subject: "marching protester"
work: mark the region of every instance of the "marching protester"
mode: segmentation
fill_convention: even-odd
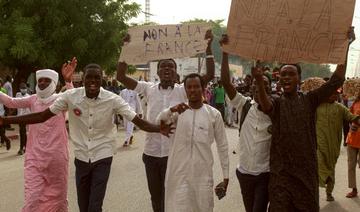
[[[346,197],[351,198],[355,198],[358,194],[358,192],[356,182],[356,164],[358,163],[359,169],[360,167],[360,124],[359,122],[357,123],[352,123],[351,126],[350,130],[347,137],[347,144],[348,166],[348,186],[353,190],[347,194]],[[358,91],[356,100],[355,100],[350,109],[351,113],[356,114],[354,115],[360,116],[360,91]]]
[[[322,103],[317,109],[316,114],[316,126],[317,144],[318,144],[317,151],[318,163],[319,175],[319,185],[322,187],[326,187],[326,191],[327,201],[334,201],[334,198],[332,194],[334,188],[335,182],[335,168],[337,160],[340,154],[340,150],[342,139],[343,122],[355,122],[355,123],[359,121],[359,116],[353,115],[345,106],[340,103],[336,102],[339,94],[337,90],[329,97],[326,103]]]
[[[205,86],[199,74],[188,74],[183,81],[188,99],[188,104],[182,103],[167,109],[160,113],[158,120],[166,121],[168,123],[174,123],[176,127],[175,133],[170,140],[171,142],[165,182],[165,212],[183,212],[188,211],[205,212],[209,212],[213,211],[214,204],[213,199],[213,155],[211,146],[215,139],[224,180],[215,189],[219,199],[225,196],[229,180],[229,166],[228,145],[223,120],[219,111],[207,104],[203,104],[203,90]]]
[[[183,84],[178,84],[174,82],[176,77],[177,65],[173,59],[165,59],[159,61],[157,67],[157,71],[160,81],[156,83],[140,81],[134,79],[126,76],[127,66],[126,62],[118,62],[117,79],[128,89],[133,90],[139,94],[143,95],[147,101],[146,120],[154,124],[158,115],[165,109],[187,101],[187,98]],[[151,196],[152,207],[154,212],[164,212],[164,199],[165,191],[164,186],[167,163],[169,151],[169,139],[158,133],[147,133],[145,140],[145,146],[143,156],[142,158],[145,165],[145,169],[147,178],[149,191]],[[211,45],[213,38],[211,31],[207,31],[204,39],[208,39],[208,43],[206,51],[206,63],[207,73],[202,77],[205,83],[208,83],[214,76],[215,67],[211,47]],[[128,42],[130,41],[130,35],[124,40]]]
[[[263,69],[255,66],[252,70],[252,75],[259,83],[256,84],[259,94],[259,102],[262,109],[265,113],[269,115],[272,121],[272,141],[270,151],[270,176],[269,189],[270,211],[319,211],[318,166],[317,168],[315,113],[318,106],[329,98],[343,83],[345,79],[346,67],[346,61],[342,64],[338,65],[330,80],[319,88],[304,94],[298,91],[298,87],[301,81],[301,67],[297,64],[285,64],[280,67],[280,82],[283,89],[283,93],[280,97],[272,98],[267,94],[263,83]],[[349,32],[349,47],[355,36],[353,30]]]
[[[27,134],[26,125],[22,124],[19,124],[20,143],[20,148],[18,152],[18,155],[22,155],[26,152],[25,151],[27,140]],[[27,85],[24,83],[20,83],[19,87],[20,91],[21,92],[17,92],[15,97],[18,98],[24,98],[30,96],[28,93]],[[17,115],[25,115],[31,113],[31,112],[30,108],[18,108],[17,111]]]
[[[259,103],[258,91],[256,85],[258,81],[253,79],[249,92],[252,93],[253,100],[237,92],[230,80],[230,75],[228,57],[227,53],[223,52],[222,56],[221,75],[221,80],[228,96],[231,101],[230,104],[234,106],[239,112],[239,151],[239,163],[236,170],[236,174],[239,181],[242,196],[245,208],[247,212],[266,212],[268,207],[268,187],[270,167],[269,163],[270,155],[271,133],[270,135],[271,123],[270,117],[263,112]],[[267,76],[263,74],[261,84],[263,82],[267,95],[271,95],[271,80]],[[224,35],[220,42],[221,45],[228,43],[228,37]]]
[[[135,91],[127,89],[123,89],[120,93],[120,95],[139,116],[141,119],[142,115],[142,109],[140,99],[138,95]],[[133,136],[134,124],[126,119],[124,119],[124,127],[126,131],[125,141],[123,146],[125,146],[125,147],[132,144],[134,140]]]
[[[168,136],[171,130],[170,126],[159,127],[139,118],[126,102],[119,96],[100,87],[102,80],[102,70],[100,66],[96,64],[90,64],[85,67],[84,74],[84,87],[76,88],[68,90],[60,95],[56,100],[40,112],[29,114],[24,116],[10,117],[6,117],[1,120],[0,124],[13,123],[31,124],[47,122],[53,123],[53,118],[60,115],[64,118],[64,112],[69,110],[69,116],[70,138],[74,145],[75,157],[75,172],[78,201],[80,212],[94,211],[98,212],[102,211],[102,206],[110,171],[112,160],[116,147],[115,142],[116,128],[113,122],[113,116],[118,113],[125,118],[132,121],[143,130],[150,132],[160,132],[166,136]],[[60,171],[65,178],[51,184],[51,186],[61,186],[62,193],[54,195],[54,189],[47,192],[40,189],[32,192],[41,192],[42,195],[51,195],[51,199],[43,203],[45,205],[51,205],[50,200],[59,203],[64,195],[65,198],[61,208],[57,209],[47,206],[34,211],[67,211],[66,197],[67,181],[67,160],[66,163],[66,169],[61,169],[57,166],[50,170],[52,175],[60,175]],[[65,120],[62,119],[56,130],[61,131],[66,135]],[[44,199],[39,195],[27,194],[32,198],[37,198],[37,202]],[[54,130],[50,130],[41,124],[46,132],[54,134]],[[37,185],[36,179],[32,179],[33,186]],[[71,79],[71,76],[67,76],[66,79]],[[45,136],[42,136],[43,139],[49,139]],[[67,143],[61,144],[67,147]],[[27,152],[26,156],[30,156]],[[68,158],[67,150],[66,157]]]
[[[68,161],[69,157],[68,148],[68,135],[65,126],[65,114],[61,113],[49,120],[41,124],[29,125],[29,133],[27,139],[24,167],[24,192],[25,192],[23,212],[46,211],[68,211],[67,196],[68,174]],[[43,110],[50,106],[60,95],[55,94],[56,85],[58,81],[58,74],[55,70],[45,69],[36,72],[36,78],[37,82],[36,89],[36,94],[20,98],[12,98],[4,94],[0,94],[0,102],[10,108],[30,108],[32,113],[38,112]],[[71,80],[71,76],[77,64],[75,57],[70,64],[64,64],[62,68],[62,73],[68,88],[72,88]],[[17,116],[18,124],[25,125],[29,123],[22,122],[22,116]],[[2,126],[7,123],[3,121]]]

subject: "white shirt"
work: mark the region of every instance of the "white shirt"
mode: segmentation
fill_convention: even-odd
[[[94,162],[112,156],[116,153],[116,127],[113,123],[113,114],[119,114],[130,121],[137,115],[126,102],[119,96],[102,88],[100,89],[100,93],[96,99],[91,99],[86,97],[84,86],[79,88],[71,89],[61,94],[59,98],[50,107],[50,111],[55,114],[67,110],[69,111],[69,119],[70,139],[74,145],[75,157],[80,160],[86,162]]]
[[[178,211],[188,211],[207,212],[212,211],[213,203],[213,164],[214,162],[212,148],[212,143],[216,142],[217,149],[223,174],[223,178],[229,178],[229,163],[228,144],[223,120],[219,111],[209,105],[204,104],[200,109],[189,109],[179,115],[178,113],[171,113],[170,109],[163,111],[159,116],[158,120],[163,120],[169,123],[174,123],[176,127],[175,133],[171,137],[171,141],[170,152],[167,167],[165,185],[165,211],[174,211],[174,209],[182,209]]]
[[[252,100],[251,104],[252,104],[244,121],[240,132],[239,143],[239,160],[238,169],[241,173],[245,174],[258,175],[270,171],[269,163],[270,155],[271,135],[268,130],[272,123],[270,117],[258,109],[258,104]],[[234,107],[238,109],[239,117],[241,116],[242,109],[248,98],[245,97],[238,93],[235,97],[231,102]]]
[[[175,84],[174,88],[164,89],[160,88],[159,83],[156,83],[139,81],[135,90],[138,94],[143,94],[147,100],[147,106],[146,119],[152,123],[156,123],[156,119],[159,114],[164,110],[168,108],[187,101],[187,96],[183,84]],[[145,141],[146,141],[144,150],[144,154],[155,157],[164,157],[168,156],[169,148],[169,139],[159,133],[147,133]]]
[[[31,112],[30,108],[18,108],[17,110],[17,114],[18,116],[23,115],[30,114]],[[17,92],[16,94],[16,98],[22,98],[30,96],[27,92],[25,95],[20,94],[22,93],[21,92]]]
[[[135,91],[127,89],[123,89],[120,93],[120,95],[130,106],[137,114],[142,114],[142,109],[139,96],[138,95]]]

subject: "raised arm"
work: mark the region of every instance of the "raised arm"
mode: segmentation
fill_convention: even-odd
[[[134,90],[136,87],[138,83],[137,80],[136,80],[132,78],[127,76],[126,73],[128,66],[126,62],[118,62],[117,69],[117,80],[121,82],[127,89]]]
[[[117,80],[123,84],[127,89],[134,90],[138,84],[136,80],[127,76],[126,73],[126,72],[128,68],[128,64],[124,61],[119,61],[117,65]],[[129,34],[127,34],[123,40],[123,42],[124,44],[130,42],[130,38],[131,39]]]
[[[0,127],[1,125],[14,124],[32,124],[41,123],[46,121],[52,117],[56,115],[55,114],[51,112],[49,108],[41,112],[33,113],[25,115],[19,116],[14,116],[0,117]]]
[[[264,87],[263,71],[261,67],[253,67],[251,71],[252,71],[252,75],[256,81],[257,91],[258,91],[259,103],[263,112],[267,114],[268,114],[273,110],[273,106],[271,101],[270,98],[266,92],[265,85]]]
[[[235,88],[231,82],[230,77],[229,65],[228,58],[228,53],[227,53],[223,51],[222,57],[221,72],[221,80],[223,84],[223,86],[230,100],[233,100],[235,97],[237,92]],[[222,46],[224,44],[228,43],[228,37],[227,35],[223,35],[220,41],[220,45]]]
[[[147,132],[151,132],[160,133],[165,136],[169,137],[170,133],[171,135],[174,128],[171,127],[171,124],[165,124],[162,120],[160,125],[155,125],[143,119],[139,118],[139,116],[135,116],[132,122],[142,130],[143,130]]]
[[[214,56],[212,55],[212,51],[211,46],[213,39],[213,35],[210,29],[206,32],[205,39],[209,40],[208,41],[208,42],[206,50],[206,75],[203,76],[204,83],[206,84],[211,81],[214,77],[215,73],[215,69]]]
[[[354,31],[354,27],[351,27],[348,32],[348,39],[349,43],[348,44],[346,58],[344,62],[344,64],[338,64],[336,69],[333,75],[335,75],[339,78],[341,79],[345,79],[346,70],[347,66],[347,61],[350,45],[355,41],[356,37]]]

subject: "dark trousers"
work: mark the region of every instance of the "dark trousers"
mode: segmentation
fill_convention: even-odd
[[[78,205],[81,212],[101,212],[102,210],[103,201],[105,196],[106,188],[109,177],[112,160],[112,156],[92,163],[90,162],[85,162],[75,159],[75,164],[76,170],[75,170]]]
[[[242,195],[244,204],[245,206],[246,212],[266,212],[268,207],[268,200],[269,202],[268,193],[269,173],[264,173],[257,176],[245,174],[240,173],[237,169],[236,174],[239,181]]]
[[[24,150],[22,149],[26,148],[27,138],[26,129],[26,125],[22,124],[19,124],[19,128],[20,140],[20,150]]]
[[[224,122],[225,114],[225,107],[224,103],[216,103],[215,106],[216,109],[220,112],[223,119]]]
[[[152,204],[153,211],[156,212],[164,212],[165,189],[164,187],[165,179],[167,164],[168,157],[154,157],[143,154],[142,158],[145,165],[146,174],[147,178],[148,186],[150,192]]]
[[[6,126],[0,126],[0,134],[1,144],[3,144],[8,141],[9,141],[9,140],[6,135],[5,132],[6,134],[5,127]]]

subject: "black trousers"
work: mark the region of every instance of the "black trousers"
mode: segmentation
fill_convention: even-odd
[[[0,136],[1,144],[3,144],[7,141],[9,140],[6,135],[5,126],[0,126]]]
[[[237,170],[236,169],[236,174],[240,184],[241,192],[246,211],[247,212],[266,212],[268,207],[269,198],[268,197],[268,189],[269,177],[269,173],[264,173],[257,176],[245,174],[243,174]]]
[[[78,204],[80,212],[101,212],[102,210],[103,201],[105,196],[106,188],[109,177],[111,166],[112,161],[113,157],[109,157],[92,163],[90,162],[85,162],[75,159],[75,164],[76,170],[75,170]]]
[[[19,128],[20,140],[20,150],[24,150],[22,149],[26,148],[27,138],[26,129],[26,125],[22,124],[19,124]]]
[[[146,175],[147,176],[148,188],[150,192],[152,204],[153,211],[156,212],[164,212],[165,189],[164,187],[165,179],[167,164],[168,157],[154,157],[143,154],[142,158],[145,165]]]
[[[221,114],[223,121],[225,120],[225,107],[224,103],[217,103],[216,102],[215,107]]]

